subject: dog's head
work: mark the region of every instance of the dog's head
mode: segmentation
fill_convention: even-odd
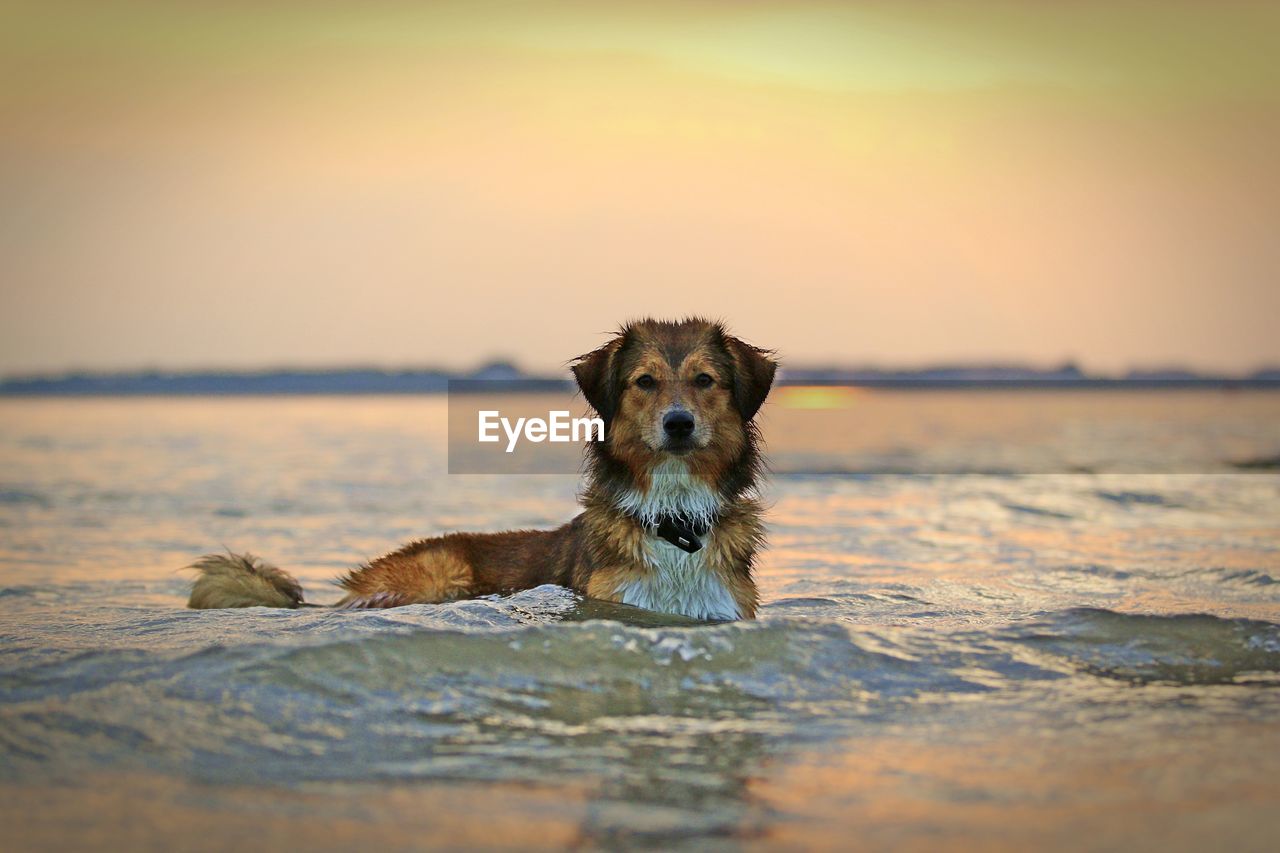
[[[605,422],[608,452],[619,459],[651,459],[658,455],[690,458],[690,462],[733,459],[751,439],[750,424],[769,392],[777,366],[770,353],[747,344],[728,334],[720,324],[697,319],[674,322],[644,320],[628,324],[607,344],[575,361],[571,369],[585,398]]]

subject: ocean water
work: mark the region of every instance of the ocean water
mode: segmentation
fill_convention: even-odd
[[[1280,395],[1209,392],[804,392],[779,393],[763,423],[775,471],[765,488],[771,543],[758,568],[764,606],[757,622],[707,625],[584,600],[551,586],[505,597],[371,612],[183,609],[189,578],[179,568],[209,550],[248,550],[295,572],[313,603],[336,601],[335,575],[406,540],[448,530],[554,526],[575,513],[576,476],[448,476],[444,398],[0,400],[0,810],[8,849],[426,848],[433,847],[736,849],[1274,849],[1280,841],[1280,473]]]

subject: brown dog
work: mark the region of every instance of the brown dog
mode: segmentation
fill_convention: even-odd
[[[354,570],[338,582],[347,592],[338,607],[379,608],[505,593],[549,583],[564,585],[590,597],[704,619],[754,618],[758,598],[751,574],[754,555],[764,539],[760,505],[753,494],[760,466],[754,417],[770,391],[777,364],[768,353],[732,337],[718,324],[692,318],[681,322],[640,321],[628,325],[608,344],[576,360],[571,369],[586,400],[605,422],[605,440],[588,444],[588,482],[581,499],[584,512],[556,530],[453,534],[417,541]],[[199,572],[188,606],[195,608],[254,606],[297,607],[302,603],[301,588],[287,573],[247,556],[210,555],[192,564]]]

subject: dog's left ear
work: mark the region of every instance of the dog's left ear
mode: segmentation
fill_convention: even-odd
[[[617,402],[616,383],[614,366],[616,356],[622,345],[623,337],[618,337],[601,347],[585,355],[579,357],[571,366],[575,379],[586,400],[608,425],[611,421],[616,410]]]
[[[744,421],[750,421],[765,401],[771,387],[778,365],[770,356],[770,352],[750,345],[734,337],[726,335],[724,339],[725,345],[734,363],[734,401]]]

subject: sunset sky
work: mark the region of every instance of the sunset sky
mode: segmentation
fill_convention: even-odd
[[[0,371],[362,364],[469,366],[498,355],[544,370],[600,343],[601,333],[636,315],[712,314],[794,363],[916,365],[940,361],[1016,360],[1048,365],[1071,357],[1099,372],[1176,363],[1234,371],[1280,362],[1280,4],[1225,2],[637,2],[577,3],[47,2],[0,2]]]

